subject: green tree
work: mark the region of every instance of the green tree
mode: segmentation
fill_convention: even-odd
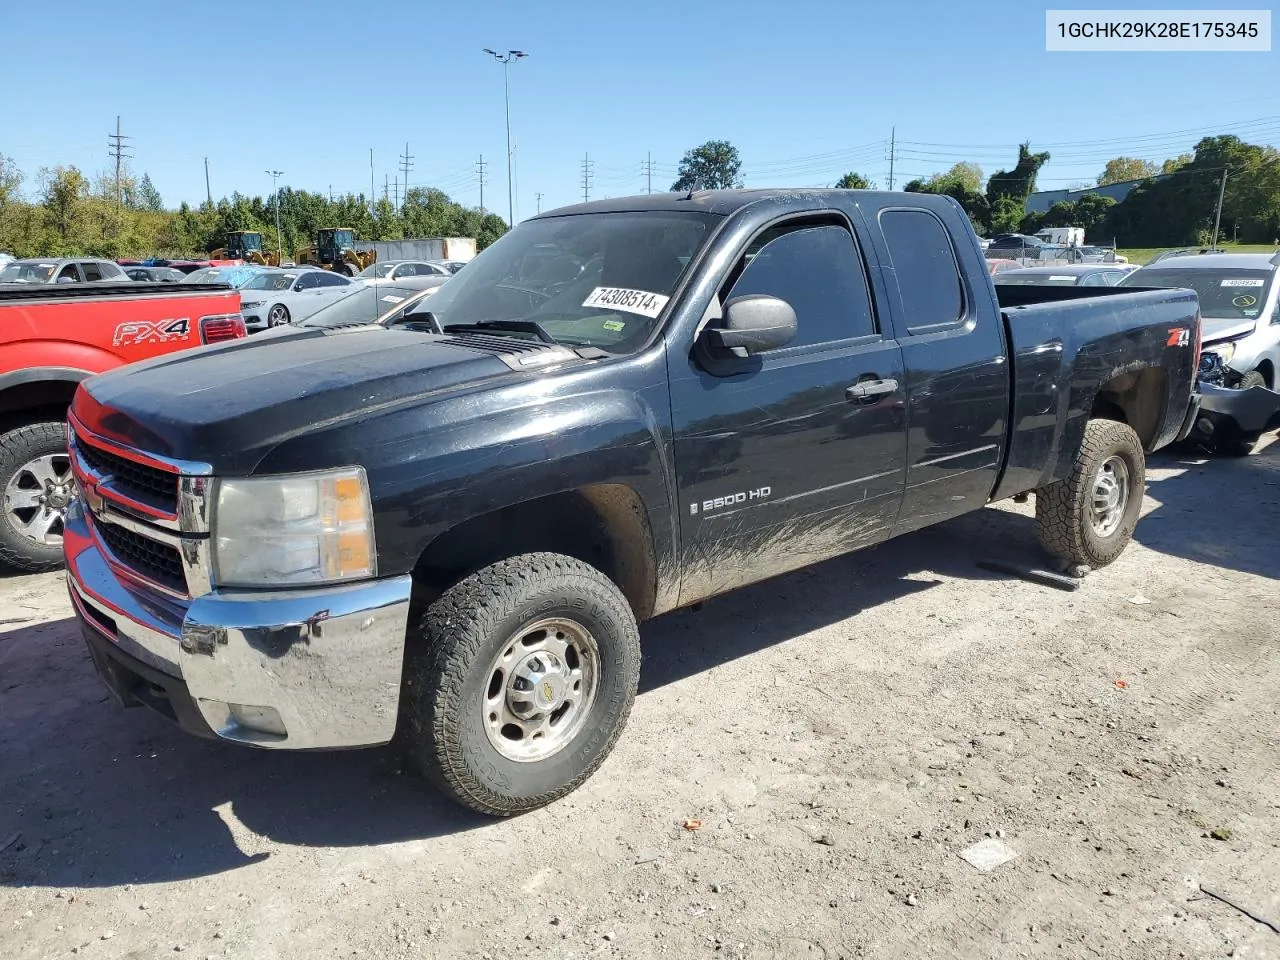
[[[1104,171],[1097,177],[1097,185],[1102,186],[1117,183],[1150,178],[1159,172],[1159,168],[1152,162],[1142,159],[1120,156],[1107,161]]]
[[[90,185],[76,166],[60,166],[52,169],[42,168],[39,177],[42,184],[41,199],[46,227],[45,242],[49,245],[45,253],[52,256],[74,255],[87,247],[85,229]]]
[[[144,172],[137,189],[138,200],[140,209],[155,212],[163,211],[164,207],[162,199],[158,191],[154,186],[148,174]]]
[[[907,183],[903,189],[907,192],[931,193],[950,196],[958,202],[967,214],[975,230],[981,234],[987,233],[991,225],[991,206],[985,195],[980,192],[981,172],[977,166],[969,163],[958,163],[945,173],[934,175],[926,179],[916,179]]]
[[[687,152],[679,163],[678,176],[671,188],[674,192],[698,189],[721,189],[741,187],[742,181],[739,176],[742,164],[738,150],[730,142],[723,140],[711,140]]]
[[[1012,171],[1001,170],[994,173],[988,181],[986,195],[994,210],[1001,199],[1009,199],[1015,201],[1024,209],[1027,197],[1034,191],[1037,173],[1050,158],[1049,152],[1031,153],[1029,143],[1024,143],[1019,146],[1018,161]],[[1022,215],[1020,211],[1018,217],[1019,222]]]
[[[1182,154],[1177,157],[1163,161],[1160,172],[1164,174],[1169,174],[1177,171],[1189,164],[1193,158],[1191,154]]]
[[[851,171],[843,175],[835,184],[835,188],[840,189],[871,189],[875,186],[871,181],[859,173]]]

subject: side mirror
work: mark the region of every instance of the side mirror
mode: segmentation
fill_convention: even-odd
[[[793,341],[797,332],[797,321],[794,309],[786,301],[764,294],[752,294],[731,299],[725,306],[722,326],[705,328],[702,335],[709,345],[741,358],[745,358],[785,346]]]

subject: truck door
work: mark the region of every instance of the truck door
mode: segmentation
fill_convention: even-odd
[[[726,276],[712,309],[745,294],[767,294],[786,300],[797,312],[798,334],[790,345],[749,358],[708,365],[689,344],[668,347],[682,549],[681,603],[690,602],[881,540],[889,535],[902,496],[905,458],[903,368],[899,346],[877,323],[863,258],[846,220],[786,220],[755,235]]]
[[[879,210],[878,219],[887,262],[886,286],[897,291],[894,320],[906,371],[907,466],[905,495],[896,534],[975,509],[989,500],[1003,462],[1010,400],[1009,368],[1001,317],[975,244],[952,243],[952,236],[966,238],[972,230],[960,209],[939,211],[895,206]]]

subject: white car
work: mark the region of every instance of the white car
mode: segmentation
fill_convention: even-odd
[[[371,284],[386,281],[396,282],[412,277],[437,276],[446,279],[452,275],[452,271],[442,263],[418,260],[393,260],[378,261],[358,273],[354,279],[356,283]]]
[[[263,329],[302,320],[351,290],[352,280],[340,274],[320,269],[264,269],[239,288],[241,296],[241,311],[247,328],[251,330]]]

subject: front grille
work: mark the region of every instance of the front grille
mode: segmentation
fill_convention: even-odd
[[[101,448],[92,446],[81,438],[77,438],[77,449],[82,459],[97,473],[111,478],[114,487],[124,494],[171,513],[177,513],[178,478],[176,474],[131,460]]]
[[[187,585],[180,555],[176,548],[111,523],[97,521],[96,528],[103,541],[117,560],[147,579],[176,591],[186,593]]]

